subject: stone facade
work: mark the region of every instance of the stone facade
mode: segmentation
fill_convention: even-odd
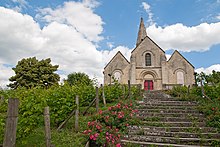
[[[118,52],[106,66],[104,69],[104,84],[109,84],[113,82],[113,78],[123,84],[127,84],[128,80],[130,80],[131,84],[141,84],[143,89],[150,90],[160,90],[170,88],[175,85],[193,85],[195,82],[194,72],[194,68],[192,64],[185,59],[178,51],[174,51],[174,52],[168,61],[167,60],[164,51],[150,38],[147,35],[143,20],[141,17],[141,19],[136,46],[136,48],[131,52],[130,62],[124,57],[120,51]]]

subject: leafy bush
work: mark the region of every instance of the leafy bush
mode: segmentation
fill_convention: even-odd
[[[123,93],[123,90],[121,85],[117,83],[115,84],[113,84],[109,86],[104,86],[104,89],[106,101],[108,103],[114,102],[116,99],[117,98],[118,98],[122,97]]]
[[[63,85],[59,85],[53,86],[48,89],[44,89],[40,87],[36,87],[31,89],[22,88],[13,90],[0,90],[0,96],[4,96],[4,100],[0,106],[0,142],[3,142],[4,129],[6,116],[7,106],[8,102],[8,98],[19,98],[19,112],[17,132],[17,136],[18,140],[22,140],[25,144],[25,139],[32,132],[37,128],[42,127],[44,123],[43,115],[44,107],[49,106],[50,108],[50,112],[51,126],[56,127],[67,118],[67,117],[74,108],[75,106],[75,98],[77,94],[79,97],[80,107],[84,109],[88,106],[95,97],[96,96],[95,87],[91,86],[71,86],[66,83]],[[107,99],[107,103],[113,102],[123,95],[122,85],[118,84],[115,84],[110,86],[104,86],[106,99]],[[137,93],[135,88],[132,88],[132,94]]]
[[[89,137],[90,142],[94,142],[97,146],[113,146],[113,145],[117,146],[121,146],[120,141],[120,139],[122,135],[125,131],[127,127],[127,126],[131,125],[128,123],[133,119],[133,115],[137,112],[137,110],[133,110],[133,103],[130,101],[129,103],[119,102],[117,105],[109,107],[107,111],[103,112],[100,110],[98,115],[92,122],[88,122],[88,129],[83,132],[83,133]]]

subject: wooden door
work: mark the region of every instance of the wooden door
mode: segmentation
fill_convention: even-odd
[[[153,90],[154,86],[153,85],[153,80],[145,80],[144,85],[144,89],[147,90]]]

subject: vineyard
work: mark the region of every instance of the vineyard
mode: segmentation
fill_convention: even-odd
[[[52,134],[52,141],[58,137],[62,136],[66,136],[71,129],[71,134],[79,137],[76,138],[80,138],[81,145],[82,147],[82,141],[86,143],[87,137],[81,132],[86,129],[87,122],[93,119],[93,115],[95,112],[95,107],[90,108],[86,116],[82,116],[82,112],[86,109],[96,96],[96,90],[94,86],[71,86],[68,84],[64,84],[62,85],[58,85],[47,89],[38,87],[30,89],[22,88],[14,90],[1,90],[0,93],[1,98],[0,113],[0,144],[2,144],[4,136],[5,124],[7,110],[8,100],[10,98],[19,98],[19,110],[17,130],[17,134],[16,136],[19,146],[30,146],[28,140],[34,136],[35,139],[40,134],[41,140],[36,144],[42,143],[42,146],[45,146],[45,139],[41,136],[44,136],[43,127],[44,129],[44,119],[43,112],[45,107],[49,105],[50,111],[50,119]],[[129,93],[127,85],[114,84],[110,86],[105,86],[99,89],[98,94],[100,98],[100,109],[104,111],[108,107],[104,107],[102,99],[103,91],[107,105],[108,106],[114,105],[120,101],[126,102],[128,98]],[[72,133],[73,128],[73,124],[69,123],[70,126],[67,125],[66,131],[56,132],[57,127],[62,123],[75,108],[75,97],[79,95],[80,119],[80,129],[79,133]],[[139,96],[140,90],[137,86],[133,86],[130,91],[132,98],[136,98]],[[62,146],[57,141],[56,146]],[[59,137],[59,142],[63,142],[60,139]],[[34,138],[32,143],[36,141]],[[68,140],[68,136],[66,139]]]

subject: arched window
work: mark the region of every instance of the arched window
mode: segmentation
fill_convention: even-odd
[[[118,71],[117,70],[114,74],[115,81],[116,80],[119,82],[121,82],[121,73]]]
[[[146,53],[145,56],[145,65],[147,66],[151,66],[151,54],[150,53]]]
[[[177,84],[185,85],[184,84],[184,73],[180,71],[178,71],[177,74]]]

